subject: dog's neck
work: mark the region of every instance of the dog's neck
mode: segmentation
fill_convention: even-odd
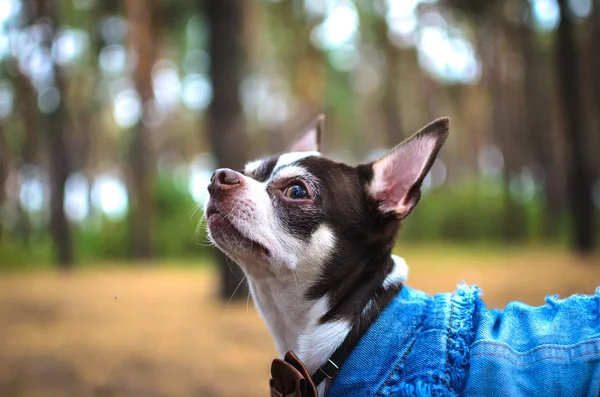
[[[252,280],[251,278],[249,283],[253,298],[273,337],[279,354],[282,358],[288,350],[294,351],[312,373],[341,343],[347,334],[350,328],[348,324],[329,324],[330,332],[328,336],[326,345],[312,344],[311,334],[323,333],[323,327],[320,323],[320,319],[330,309],[327,296],[314,300],[307,300],[305,296],[305,288],[294,280],[266,279]]]
[[[392,255],[393,266],[388,274],[383,275],[382,282],[375,286],[364,285],[363,290],[358,289],[352,293],[364,295],[364,306],[355,308],[355,316],[348,316],[327,319],[323,317],[332,309],[328,294],[313,300],[307,299],[308,287],[293,273],[264,278],[248,277],[251,293],[258,309],[273,336],[280,356],[283,357],[287,351],[292,350],[312,373],[322,366],[343,342],[354,325],[364,317],[375,317],[388,302],[379,291],[397,291],[407,277],[408,269],[403,259]],[[362,321],[367,325],[372,321]]]

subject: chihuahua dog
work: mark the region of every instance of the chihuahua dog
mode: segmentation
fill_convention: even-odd
[[[272,335],[281,358],[292,351],[298,368],[306,378],[320,371],[324,375],[314,381],[315,391],[295,394],[280,390],[272,395],[387,395],[459,395],[468,390],[478,390],[473,395],[522,395],[509,388],[486,388],[490,384],[483,381],[474,386],[468,371],[510,376],[512,369],[500,364],[475,364],[478,357],[489,355],[504,356],[518,368],[545,359],[538,350],[532,357],[519,355],[526,345],[515,347],[508,342],[518,334],[500,335],[508,320],[501,322],[501,312],[486,310],[475,287],[461,285],[456,293],[431,297],[406,287],[407,267],[402,259],[391,254],[401,221],[411,213],[421,198],[421,186],[448,134],[449,120],[445,117],[432,122],[378,160],[355,166],[339,163],[321,155],[318,149],[324,121],[321,115],[287,153],[264,158],[248,163],[243,170],[219,169],[212,176],[205,205],[208,233],[211,241],[245,271],[254,302]],[[597,313],[586,341],[588,350],[556,350],[554,357],[592,356],[598,362],[600,355],[600,322]],[[596,365],[597,382],[584,385],[600,389],[600,369]],[[561,395],[559,384],[552,393],[539,395]],[[522,320],[524,313],[512,313]],[[540,350],[541,342],[530,348]],[[563,304],[556,300],[553,307]],[[513,312],[507,307],[506,316]]]

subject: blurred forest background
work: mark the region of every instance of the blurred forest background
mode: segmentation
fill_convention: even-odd
[[[239,167],[248,159],[281,149],[319,111],[328,115],[324,151],[338,159],[355,163],[376,157],[437,116],[452,117],[452,135],[426,182],[426,198],[405,224],[405,240],[499,243],[568,243],[580,253],[590,252],[597,241],[600,197],[600,7],[591,0],[490,0],[331,1],[319,0],[259,1],[65,0],[1,0],[0,5],[0,160],[1,211],[0,252],[3,267],[55,260],[62,267],[70,267],[78,260],[196,257],[205,253],[203,236],[196,233],[197,215],[191,210],[203,199],[208,179],[217,166]]]
[[[326,113],[325,154],[352,163],[374,159],[436,117],[451,116],[451,135],[425,182],[423,200],[403,225],[400,254],[421,259],[425,274],[450,280],[416,285],[430,291],[452,288],[458,278],[494,280],[498,305],[515,296],[528,301],[536,280],[548,283],[537,287],[540,294],[551,286],[566,294],[600,284],[598,252],[600,217],[600,0],[0,0],[0,273],[0,339],[13,341],[0,347],[0,396],[58,395],[62,396],[179,395],[171,388],[131,389],[159,373],[181,383],[171,367],[154,367],[142,359],[128,361],[114,373],[129,373],[125,388],[98,386],[94,392],[76,382],[103,383],[92,375],[84,381],[57,357],[73,348],[74,368],[86,365],[86,357],[97,357],[81,346],[116,349],[128,358],[135,354],[126,349],[138,343],[188,355],[193,333],[185,340],[181,328],[203,329],[199,356],[192,356],[186,366],[198,365],[208,382],[219,380],[218,365],[233,365],[241,376],[249,369],[227,361],[226,353],[209,352],[225,343],[248,343],[248,356],[261,359],[256,389],[235,389],[236,382],[194,392],[186,388],[181,395],[266,395],[268,359],[275,354],[259,320],[244,313],[247,291],[239,286],[240,272],[217,255],[220,267],[208,266],[199,273],[178,273],[179,285],[162,265],[211,264],[216,253],[207,245],[200,207],[213,169],[223,166],[235,168],[258,156],[282,150],[317,113]],[[114,290],[137,292],[138,303],[122,304],[122,316],[76,321],[67,316],[107,309],[97,302],[100,291],[118,304]],[[228,317],[220,317],[220,304],[212,300],[214,284],[226,302],[233,295],[243,298],[243,310],[233,306]],[[131,325],[124,319],[154,310],[164,321]],[[91,263],[96,273],[56,274],[51,269],[89,269]],[[473,263],[497,263],[480,271],[455,270]],[[509,271],[490,257],[511,253]],[[41,381],[43,394],[26,394],[26,385]],[[56,376],[72,389],[48,388]],[[167,335],[182,346],[161,345]],[[194,295],[190,279],[204,286]],[[215,367],[196,361],[209,356]],[[509,274],[525,281],[515,287]],[[60,328],[76,335],[52,334]],[[131,273],[129,263],[144,264]],[[71,307],[71,297],[84,306]],[[76,322],[65,326],[63,315]],[[214,268],[222,269],[220,279],[214,275]],[[448,264],[440,274],[438,264]],[[214,320],[216,326],[199,325]]]

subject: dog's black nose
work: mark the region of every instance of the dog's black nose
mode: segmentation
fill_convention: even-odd
[[[208,187],[209,195],[214,195],[217,191],[228,189],[240,184],[241,182],[240,174],[230,169],[224,168],[215,171],[211,178],[211,182]]]

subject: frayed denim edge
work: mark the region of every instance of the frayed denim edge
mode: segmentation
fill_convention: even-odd
[[[451,295],[451,306],[450,321],[448,330],[447,365],[446,373],[447,379],[444,381],[436,377],[428,379],[419,379],[410,383],[400,383],[395,387],[394,396],[403,397],[453,397],[461,394],[466,386],[469,367],[469,347],[473,341],[475,334],[473,330],[475,303],[481,293],[477,286],[469,286],[464,283],[457,285],[457,291]]]
[[[469,286],[463,282],[457,286],[457,290],[452,296],[451,300],[452,308],[448,332],[447,369],[447,374],[449,381],[450,391],[454,391],[459,394],[464,390],[467,382],[469,366],[469,348],[475,336],[474,329],[474,322],[473,318],[475,309],[475,302],[480,295],[480,289],[476,286]]]
[[[411,383],[402,383],[398,385],[394,392],[394,397],[453,397],[457,395],[453,392],[449,391],[447,387],[438,379],[428,381],[419,379]]]

